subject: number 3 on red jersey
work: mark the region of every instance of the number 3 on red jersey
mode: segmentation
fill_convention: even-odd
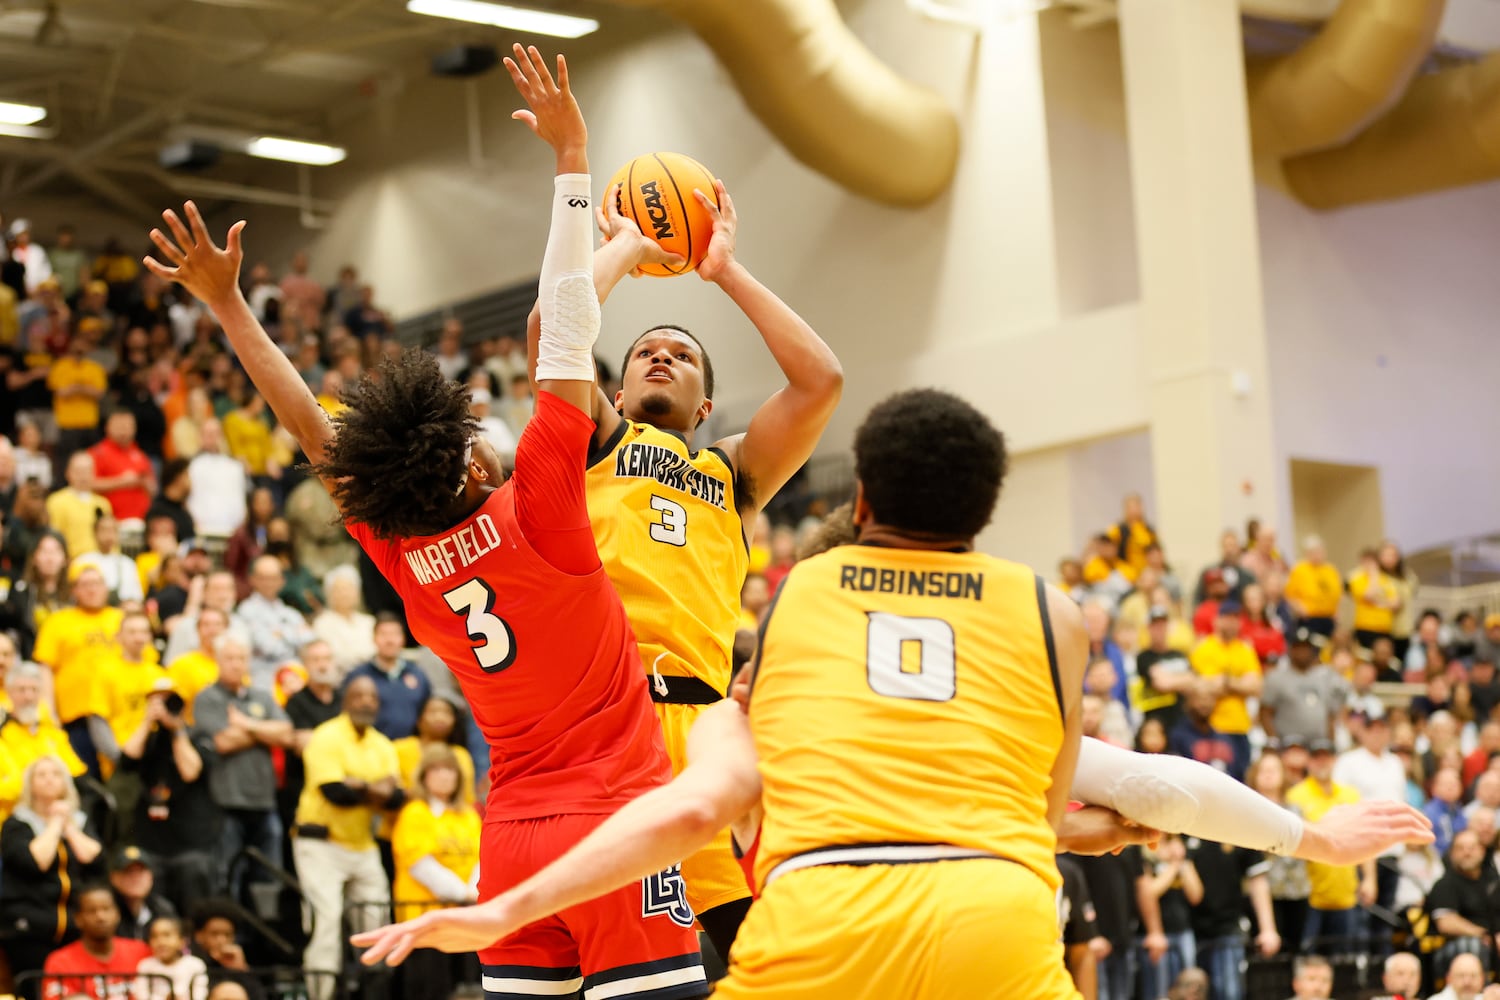
[[[492,613],[495,597],[493,590],[482,579],[474,578],[444,593],[444,599],[455,614],[466,616],[465,625],[470,639],[477,644],[472,651],[481,669],[488,673],[497,673],[509,667],[516,658],[515,636],[507,622]]]

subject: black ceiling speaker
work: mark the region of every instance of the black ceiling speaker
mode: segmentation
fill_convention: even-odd
[[[430,63],[433,74],[438,76],[467,77],[481,74],[491,69],[499,63],[498,50],[492,46],[458,45],[433,55]]]
[[[220,161],[221,148],[211,143],[192,140],[185,140],[164,146],[159,153],[158,162],[165,169],[190,171],[206,169]]]

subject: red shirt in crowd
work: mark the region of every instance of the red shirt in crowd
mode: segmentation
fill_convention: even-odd
[[[1286,644],[1284,634],[1273,625],[1265,622],[1255,622],[1247,616],[1242,616],[1240,638],[1251,645],[1262,663],[1269,663],[1282,657],[1286,652]]]
[[[595,545],[585,498],[585,459],[595,424],[585,413],[544,391],[517,447],[514,474],[468,518],[439,535],[382,541],[364,523],[348,522],[350,532],[402,597],[411,631],[453,671],[492,752],[492,789],[486,819],[517,820],[564,814],[608,814],[672,775],[633,634],[619,597],[603,569]]]
[[[104,961],[86,951],[81,940],[53,951],[44,962],[44,974],[49,977],[58,976],[65,978],[48,978],[45,983],[44,997],[49,1000],[81,994],[97,1000],[130,997],[138,964],[151,955],[150,947],[144,942],[115,937],[110,957]]]
[[[775,595],[778,591],[780,586],[793,567],[794,563],[772,563],[763,572],[767,582],[769,593]]]
[[[133,471],[148,480],[152,471],[150,460],[136,443],[123,447],[106,438],[88,450],[95,461],[95,474],[97,479],[111,479]],[[141,486],[111,490],[100,494],[109,502],[117,519],[144,519],[152,500],[144,482]]]
[[[1204,637],[1212,633],[1214,629],[1214,622],[1218,613],[1218,607],[1220,602],[1212,600],[1204,600],[1193,613],[1192,622],[1195,634],[1200,637]]]

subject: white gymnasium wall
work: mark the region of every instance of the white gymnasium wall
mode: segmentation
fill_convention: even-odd
[[[1386,530],[1410,550],[1500,528],[1500,514],[1490,499],[1500,493],[1500,467],[1480,458],[1500,433],[1500,406],[1495,403],[1500,361],[1491,333],[1500,300],[1492,262],[1500,255],[1500,183],[1327,214],[1311,212],[1274,188],[1261,186],[1258,198],[1266,320],[1277,456],[1282,482],[1262,491],[1263,517],[1281,526],[1283,538],[1294,537],[1288,466],[1293,458],[1379,467]],[[1126,300],[1135,293],[1134,233],[1114,28],[1107,26],[1076,34],[1050,15],[1043,18],[1049,124],[1064,312]],[[1132,488],[1122,474],[1109,481],[1118,494]]]
[[[1362,207],[1326,215],[1310,213],[1278,192],[1263,189],[1260,196],[1266,305],[1278,448],[1284,457],[1376,466],[1380,471],[1386,531],[1410,550],[1500,529],[1500,465],[1491,459],[1500,431],[1500,355],[1494,332],[1500,297],[1493,261],[1500,259],[1500,185],[1491,184],[1394,203]]]
[[[724,178],[741,208],[741,259],[822,331],[846,365],[846,395],[823,449],[844,450],[867,406],[898,387],[935,383],[961,391],[1004,427],[1017,457],[986,546],[1046,568],[1117,514],[1121,494],[1150,488],[1146,401],[1135,328],[1134,232],[1116,46],[1111,28],[1078,34],[1050,15],[1037,36],[1022,22],[996,22],[982,38],[916,18],[901,4],[869,1],[843,7],[857,33],[896,68],[946,95],[966,124],[963,156],[952,191],[922,210],[891,210],[852,196],[792,160],[746,110],[706,50],[687,34],[664,27],[605,53],[599,45],[576,58],[576,83],[590,121],[593,168],[600,181],[631,155],[662,147],[698,155]],[[1500,191],[1490,187],[1328,216],[1314,216],[1269,191],[1261,200],[1270,347],[1280,456],[1381,464],[1388,528],[1410,546],[1497,525],[1487,505],[1500,471],[1476,458],[1500,421],[1491,399],[1500,365],[1479,340],[1500,294],[1488,273],[1500,247],[1494,226]],[[301,232],[288,212],[267,209],[252,215],[252,256],[283,262],[298,245],[311,245],[319,278],[353,261],[397,314],[416,312],[536,275],[545,232],[550,156],[506,116],[515,105],[505,78],[492,74],[481,82],[486,167],[469,165],[461,83],[418,79],[390,106],[351,124],[349,164],[316,173],[317,194],[341,200],[328,228]],[[779,377],[753,330],[716,289],[687,278],[623,282],[606,309],[602,351],[612,359],[639,330],[668,318],[706,335],[724,386],[718,401],[727,427],[740,426]],[[1289,522],[1291,501],[1285,485],[1266,493],[1266,517]],[[693,85],[663,88],[662,66]],[[1037,86],[1039,65],[1049,77],[1045,101]]]

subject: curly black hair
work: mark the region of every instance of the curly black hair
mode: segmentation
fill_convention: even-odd
[[[621,371],[622,378],[636,350],[636,345],[646,336],[657,331],[668,330],[685,336],[695,344],[702,360],[703,368],[705,398],[713,399],[715,384],[714,368],[708,353],[701,340],[685,327],[670,323],[654,325],[635,338],[628,347],[622,360]]]
[[[455,492],[460,483],[470,442],[477,429],[466,386],[444,377],[432,355],[411,347],[394,360],[387,358],[343,393],[347,408],[334,418],[335,435],[322,462],[310,465],[312,471],[331,483],[331,492],[346,517],[369,526],[378,538],[387,539],[432,535],[450,527],[468,514]]]
[[[877,522],[899,530],[936,539],[971,539],[990,522],[1008,464],[1004,436],[976,408],[953,394],[934,389],[916,389],[899,393],[874,406],[855,435],[856,474]]]

